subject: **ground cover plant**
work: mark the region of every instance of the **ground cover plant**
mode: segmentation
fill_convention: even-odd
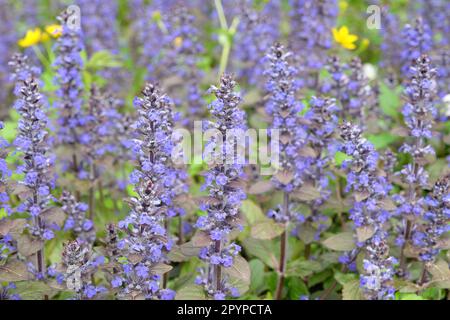
[[[0,0],[0,300],[113,300],[232,299],[319,300],[444,300],[450,298],[450,166],[450,2],[443,0],[358,1],[354,0],[134,0],[128,1]]]

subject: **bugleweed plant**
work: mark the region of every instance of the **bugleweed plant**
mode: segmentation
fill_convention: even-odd
[[[24,1],[0,0],[0,267],[0,300],[184,300],[259,300],[442,300],[450,298],[450,128],[448,120],[450,113],[450,7],[447,0],[374,1],[375,10],[364,1],[310,0],[229,0],[199,1],[158,0],[108,1]]]

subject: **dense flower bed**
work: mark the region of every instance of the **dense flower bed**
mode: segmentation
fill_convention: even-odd
[[[445,0],[424,1],[266,0],[191,0],[73,1],[22,1],[0,0],[0,257],[0,299],[161,299],[363,299],[374,300],[445,299],[449,298],[450,147],[450,3]]]

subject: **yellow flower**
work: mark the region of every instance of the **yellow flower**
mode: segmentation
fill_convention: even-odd
[[[50,36],[54,38],[58,38],[62,33],[62,27],[61,25],[53,24],[54,25],[49,25],[45,27],[45,30]]]
[[[335,41],[341,45],[343,47],[350,50],[354,50],[356,47],[355,43],[358,39],[358,36],[349,33],[348,27],[344,26],[339,29],[339,30],[335,28],[332,29],[333,36]]]
[[[179,36],[175,38],[173,42],[176,48],[178,48],[182,45],[183,41],[183,38]]]
[[[348,5],[349,5],[347,1],[343,0],[341,0],[341,2],[340,0],[338,4],[340,11],[341,12],[345,12],[348,7]]]
[[[24,38],[21,39],[17,42],[19,46],[24,47],[29,47],[38,44],[38,43],[48,41],[50,37],[55,38],[59,37],[62,33],[62,27],[59,25],[53,24],[55,25],[49,25],[45,27],[45,33],[40,28],[36,28],[28,30]]]
[[[44,32],[43,32],[41,36],[41,42],[45,42],[49,40],[50,38],[49,34]]]
[[[42,38],[42,32],[40,28],[36,28],[34,29],[28,30],[24,38],[23,38],[18,41],[18,45],[22,47],[29,47],[34,45],[40,42]]]

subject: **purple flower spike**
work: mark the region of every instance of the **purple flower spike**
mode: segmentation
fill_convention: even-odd
[[[349,253],[347,259],[340,260],[349,265],[356,257],[358,250],[364,250],[365,254],[364,265],[364,272],[360,277],[360,283],[366,298],[372,300],[379,300],[394,299],[395,290],[392,285],[394,273],[393,266],[396,262],[395,258],[389,256],[388,236],[384,226],[392,213],[382,208],[382,202],[389,197],[391,186],[385,177],[378,174],[377,169],[379,157],[372,144],[362,137],[362,130],[348,122],[341,125],[341,136],[343,140],[342,151],[352,158],[343,162],[342,167],[347,171],[347,192],[353,191],[353,208],[349,211],[356,230],[370,230],[370,235],[368,239],[361,239],[357,232],[357,249]]]
[[[210,123],[210,128],[217,128],[222,137],[212,139],[208,142],[209,146],[222,146],[217,159],[211,161],[210,169],[206,174],[206,181],[204,187],[209,193],[209,200],[203,204],[202,208],[208,215],[200,217],[195,225],[204,232],[211,245],[202,248],[199,257],[210,265],[208,269],[200,269],[200,274],[197,278],[196,283],[204,287],[206,295],[215,299],[223,299],[236,293],[234,289],[229,283],[227,277],[221,275],[220,268],[230,268],[241,249],[236,243],[227,243],[229,233],[239,227],[237,221],[241,201],[245,199],[246,195],[239,183],[243,177],[243,164],[239,163],[234,154],[235,147],[239,147],[234,138],[230,149],[222,145],[217,139],[227,140],[230,130],[246,129],[245,113],[239,109],[240,97],[234,90],[236,83],[230,75],[222,75],[219,87],[212,86],[210,90],[216,98],[209,107],[214,122]],[[227,153],[231,150],[233,154]],[[223,144],[227,145],[228,141]]]

